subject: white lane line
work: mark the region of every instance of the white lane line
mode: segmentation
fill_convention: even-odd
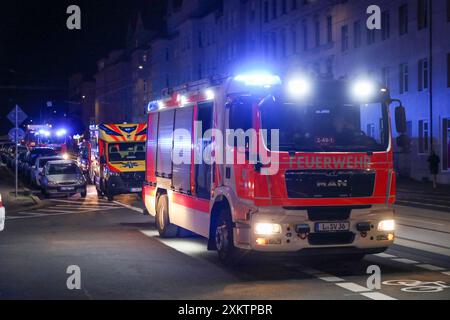
[[[387,295],[383,294],[379,292],[366,292],[360,294],[370,299],[375,300],[382,300],[389,301],[398,300],[394,298]]]
[[[7,217],[6,220],[18,220],[29,219],[47,217],[62,216],[72,214],[70,213],[57,213],[53,214],[38,214],[30,216],[16,217]]]
[[[50,201],[52,202],[70,204],[90,205],[106,204],[114,206],[114,204],[108,201],[101,201],[89,200],[85,201],[81,200],[64,200],[54,199]]]
[[[89,209],[99,210],[103,209],[104,210],[110,210],[121,209],[121,207],[117,206],[56,206],[53,208],[61,209],[65,209],[77,211],[84,210],[91,210]]]
[[[318,279],[322,280],[323,281],[332,283],[339,282],[344,282],[345,280],[341,278],[333,276],[329,276],[327,277],[319,277]]]
[[[359,285],[355,283],[347,282],[343,283],[336,283],[336,285],[347,290],[357,293],[368,292],[372,291],[371,290],[365,287]]]
[[[69,214],[70,213],[75,213],[72,211],[57,209],[38,209],[36,212],[40,214],[42,213],[46,214],[55,213],[65,213]],[[27,212],[26,214],[28,214]]]
[[[382,258],[396,258],[396,256],[394,255],[383,253],[378,253],[380,254],[375,254],[375,256]]]
[[[408,259],[400,258],[398,259],[392,259],[392,261],[395,261],[400,263],[409,264],[417,264],[420,262]]]
[[[122,203],[117,201],[114,201],[114,203],[131,210],[139,213],[142,214],[144,213],[144,210],[143,209],[128,205]]]
[[[447,272],[442,272],[442,274],[450,276],[450,271],[445,271]]]
[[[445,271],[446,269],[436,266],[428,264],[419,264],[421,265],[416,265],[417,267],[431,271]]]

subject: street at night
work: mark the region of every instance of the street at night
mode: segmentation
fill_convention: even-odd
[[[101,300],[142,300],[181,319],[230,318],[272,318],[314,301],[450,301],[450,37],[450,0],[345,0],[174,0],[78,1],[17,1],[4,4],[0,13],[0,300]]]

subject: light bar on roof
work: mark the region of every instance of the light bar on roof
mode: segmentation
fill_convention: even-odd
[[[236,76],[233,80],[244,83],[247,86],[253,86],[269,88],[275,85],[277,85],[281,84],[281,80],[279,76],[272,74],[264,72],[254,72],[256,73],[241,74]]]

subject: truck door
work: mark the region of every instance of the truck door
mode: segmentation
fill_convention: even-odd
[[[199,151],[202,162],[201,164],[195,164],[195,172],[196,194],[199,198],[205,199],[209,200],[211,198],[212,168],[211,163],[206,163],[203,157],[206,149],[209,155],[211,151],[212,139],[210,138],[205,138],[205,134],[208,130],[212,129],[213,109],[213,102],[206,102],[204,103],[198,103],[198,114],[197,121],[202,122],[202,135],[197,143],[199,143]]]

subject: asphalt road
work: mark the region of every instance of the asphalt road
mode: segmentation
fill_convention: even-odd
[[[190,237],[167,240],[159,238],[152,218],[140,214],[140,200],[133,196],[121,196],[113,203],[98,199],[94,190],[90,188],[88,198],[83,200],[76,197],[51,200],[42,208],[7,216],[6,229],[0,235],[0,299],[234,299],[349,299],[353,300],[384,299],[450,299],[450,214],[408,207],[397,207],[399,226],[397,244],[384,254],[367,256],[363,261],[358,263],[308,259],[291,256],[250,256],[238,268],[228,269],[219,263],[215,252],[206,251],[206,241],[200,238]],[[379,266],[382,274],[382,290],[368,290],[367,285],[367,268],[374,265]],[[68,290],[67,285],[67,268],[74,265],[81,269],[81,290]]]

